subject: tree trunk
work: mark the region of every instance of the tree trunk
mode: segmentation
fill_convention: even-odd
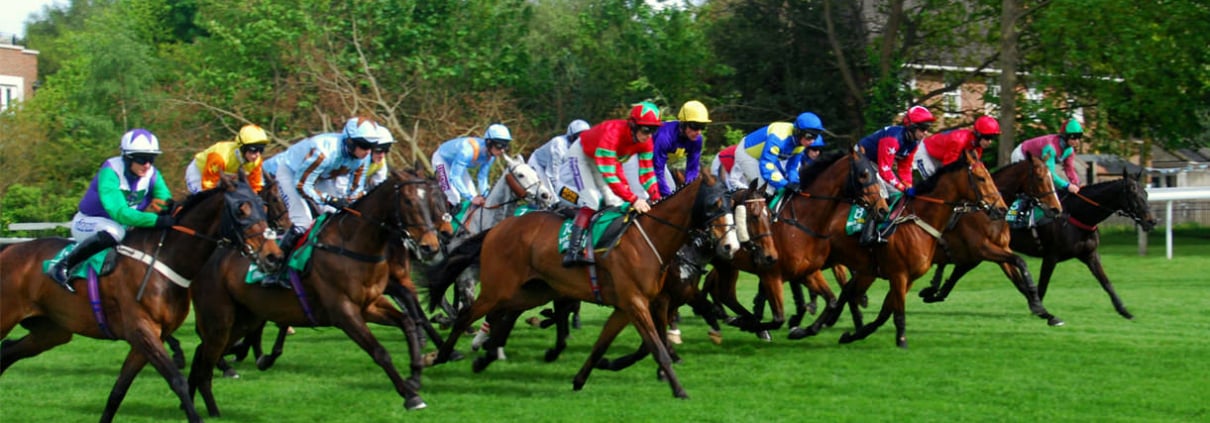
[[[997,151],[997,166],[1004,166],[1010,162],[1011,151],[1015,148],[1016,118],[1016,104],[1017,68],[1019,59],[1018,42],[1019,33],[1016,24],[1020,10],[1019,0],[1002,0],[1001,28],[1000,41],[1000,66],[1001,70],[1000,85],[1000,114],[1001,134]]]

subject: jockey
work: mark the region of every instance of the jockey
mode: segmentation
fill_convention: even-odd
[[[279,243],[287,257],[300,237],[314,222],[313,205],[318,212],[339,210],[363,194],[369,162],[368,157],[379,136],[379,125],[365,117],[355,117],[348,120],[342,132],[318,134],[296,143],[271,159],[265,168],[276,176],[292,222],[294,226],[284,235]],[[335,178],[347,176],[350,180],[348,189],[338,189]],[[266,277],[266,284],[281,283],[272,278]]]
[[[1035,157],[1039,157],[1047,164],[1053,179],[1054,184],[1057,189],[1064,189],[1075,194],[1079,192],[1080,179],[1074,167],[1075,149],[1079,148],[1083,135],[1082,127],[1076,119],[1069,119],[1062,133],[1042,136],[1025,141],[1014,149],[1011,155],[1011,162],[1024,161],[1027,153]],[[1062,161],[1064,170],[1067,180],[1060,178],[1055,170],[1056,161]]]
[[[652,137],[653,151],[653,169],[657,179],[659,192],[664,197],[672,194],[676,187],[671,168],[683,168],[685,172],[683,182],[687,184],[697,178],[700,171],[700,158],[703,144],[702,132],[710,121],[706,107],[700,101],[692,100],[685,103],[677,114],[678,120],[665,122]],[[638,185],[638,159],[634,157],[624,163],[624,170],[632,192],[641,197],[646,196],[642,186]]]
[[[372,149],[370,163],[367,172],[366,190],[375,187],[385,181],[390,172],[386,158],[392,146],[396,141],[388,128],[380,125],[377,138],[375,145]]]
[[[242,168],[247,176],[249,184],[254,191],[259,193],[265,184],[262,175],[262,154],[269,140],[265,131],[256,125],[250,124],[242,127],[233,141],[218,142],[195,156],[186,169],[185,180],[188,191],[192,194],[216,187],[222,174],[235,174]]]
[[[739,144],[726,147],[718,152],[711,161],[711,173],[715,175],[720,174],[720,169],[723,175],[728,175],[733,171],[734,167],[736,151]],[[728,190],[733,191],[744,187],[732,185],[730,177],[724,179]]]
[[[582,133],[579,140],[572,144],[560,172],[558,193],[561,198],[580,207],[572,226],[570,244],[563,261],[565,268],[580,264],[593,264],[585,255],[586,241],[592,237],[585,233],[594,211],[604,207],[616,206],[626,202],[631,203],[634,210],[639,213],[646,213],[651,207],[648,202],[631,191],[623,173],[618,170],[630,155],[639,155],[638,179],[652,200],[661,199],[651,162],[653,149],[651,138],[662,124],[658,107],[647,101],[632,106],[627,119],[608,120]]]
[[[822,145],[822,134],[825,130],[819,117],[810,111],[799,115],[794,123],[784,122],[772,123],[751,133],[744,137],[735,152],[734,166],[728,176],[728,185],[734,187],[745,187],[753,180],[759,177],[767,181],[770,194],[788,186],[796,189],[798,183],[799,169],[804,159],[804,152],[809,145]]]
[[[879,179],[885,191],[892,194],[903,193],[910,196],[915,194],[912,184],[912,165],[918,142],[926,136],[935,118],[927,108],[920,106],[913,106],[905,114],[902,125],[885,127],[861,139],[858,143],[868,158],[877,163]],[[859,242],[864,246],[869,246],[875,243],[886,243],[885,234],[875,230],[878,222],[871,222],[863,232]]]
[[[938,168],[952,163],[960,159],[965,151],[973,151],[978,158],[982,158],[983,152],[1000,134],[1000,126],[997,120],[989,116],[981,116],[974,121],[973,129],[957,129],[936,134],[929,136],[920,142],[915,153],[915,166],[922,178],[927,179],[933,175]]]
[[[566,134],[556,136],[540,147],[532,152],[527,164],[534,169],[548,191],[554,192],[554,185],[558,178],[558,170],[566,156],[569,145],[579,139],[580,133],[590,128],[587,121],[576,119],[569,124]]]
[[[167,214],[156,214],[171,198],[171,193],[162,177],[153,164],[156,158],[161,152],[157,137],[147,130],[139,128],[128,131],[122,137],[120,143],[121,155],[104,160],[79,205],[79,209],[72,221],[71,233],[78,243],[68,255],[47,270],[48,276],[69,292],[76,293],[69,283],[71,269],[88,258],[117,244],[124,239],[127,227],[136,227],[161,229],[168,228],[175,224],[174,218]]]
[[[449,140],[441,144],[433,154],[431,160],[437,178],[451,206],[460,211],[470,206],[483,206],[486,202],[484,195],[491,189],[488,180],[490,167],[496,158],[506,151],[512,139],[509,129],[503,124],[495,123],[489,125],[482,138],[472,137],[461,137]],[[477,186],[472,184],[468,169],[476,167]]]

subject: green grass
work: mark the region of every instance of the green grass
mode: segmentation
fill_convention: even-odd
[[[286,353],[272,370],[258,373],[250,363],[239,363],[243,379],[216,379],[215,391],[226,421],[396,421],[663,421],[723,422],[816,419],[824,421],[1210,421],[1210,355],[1210,295],[1205,269],[1210,269],[1210,231],[1179,230],[1174,261],[1163,258],[1163,233],[1151,235],[1149,257],[1139,257],[1133,233],[1106,234],[1102,253],[1107,272],[1136,319],[1130,322],[1118,316],[1092,275],[1077,260],[1060,264],[1045,303],[1068,324],[1053,328],[1029,314],[1025,303],[995,266],[984,264],[967,277],[944,304],[923,304],[914,294],[928,281],[918,280],[908,301],[908,351],[894,347],[891,323],[869,338],[850,345],[837,345],[838,335],[852,327],[846,313],[836,327],[803,341],[788,341],[782,329],[769,344],[728,327],[721,347],[708,342],[705,325],[683,308],[685,344],[678,349],[685,361],[675,368],[692,399],[674,400],[666,383],[655,380],[655,365],[650,359],[620,373],[595,370],[583,392],[571,391],[571,379],[585,358],[608,309],[585,305],[584,329],[573,332],[570,346],[559,363],[543,363],[542,355],[554,332],[519,326],[507,349],[508,359],[479,374],[471,373],[469,360],[425,370],[423,393],[430,408],[408,414],[382,371],[337,329],[301,329],[288,341]],[[15,365],[0,378],[0,422],[91,421],[98,418],[128,347],[123,343],[80,339]],[[116,417],[124,422],[183,421],[174,396],[154,369],[146,368],[135,382]],[[405,346],[397,330],[375,326],[375,332],[403,365]],[[639,342],[632,330],[625,331],[609,356],[629,351]],[[885,283],[875,284],[866,318],[871,318],[885,293]],[[197,341],[190,321],[179,333],[190,356]],[[741,282],[741,298],[751,298],[755,284],[751,277]],[[1028,259],[1035,276],[1039,261]],[[465,351],[469,336],[459,343]],[[19,328],[9,338],[24,334]]]

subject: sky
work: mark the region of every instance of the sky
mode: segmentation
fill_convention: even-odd
[[[67,4],[66,0],[0,0],[0,33],[15,34],[23,38],[25,34],[24,21],[32,14],[40,12],[44,6],[55,4],[63,5]]]

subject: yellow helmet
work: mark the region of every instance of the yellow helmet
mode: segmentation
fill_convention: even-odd
[[[708,112],[703,103],[695,100],[692,100],[685,103],[684,104],[679,111],[677,117],[679,121],[686,122],[691,122],[710,123]]]
[[[241,128],[235,140],[238,146],[254,144],[267,144],[269,141],[266,132],[260,127],[254,124],[248,124]]]

